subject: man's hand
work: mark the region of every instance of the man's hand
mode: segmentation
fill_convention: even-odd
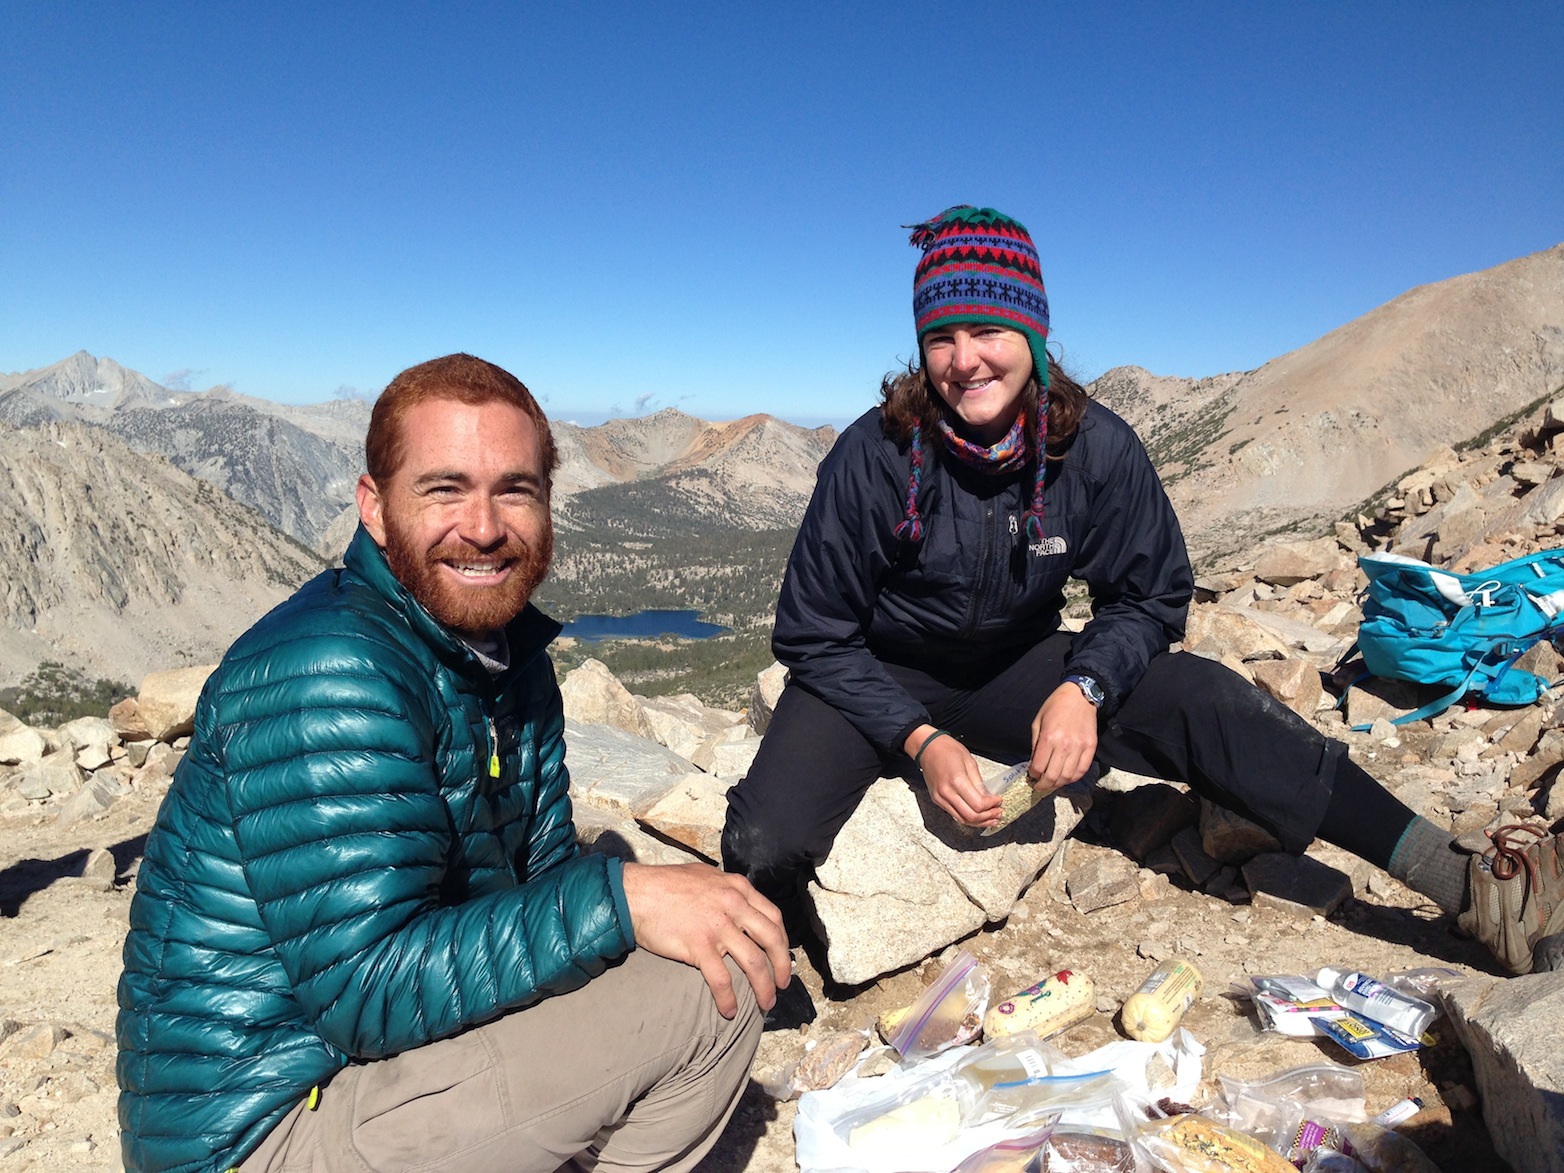
[[[944,735],[923,745],[936,730],[934,726],[926,724],[913,731],[904,744],[910,756],[916,756],[919,750],[923,750],[919,764],[931,796],[937,805],[959,822],[972,827],[983,827],[997,824],[1002,806],[1002,797],[989,794],[984,788],[981,774],[970,752],[954,736]]]
[[[702,972],[722,1016],[732,1019],[738,1006],[732,980],[722,958],[730,956],[747,977],[763,1010],[773,1007],[777,989],[790,984],[791,962],[780,912],[741,876],[725,873],[706,864],[644,865],[626,862],[623,867],[623,883],[637,945],[653,953],[694,966]]]
[[[1027,769],[1039,793],[1047,793],[1077,780],[1084,775],[1094,759],[1097,746],[1097,707],[1090,702],[1075,683],[1063,682],[1044,702],[1031,725],[1033,752]]]

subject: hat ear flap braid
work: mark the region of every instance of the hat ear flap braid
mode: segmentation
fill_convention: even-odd
[[[924,457],[921,426],[915,426],[912,433],[910,449],[911,464],[904,518],[892,531],[897,539],[914,544],[921,543],[924,532],[924,524],[917,507],[917,498],[920,491]]]
[[[1049,399],[1045,384],[1038,397],[1037,425],[1036,470],[1031,503],[1025,517],[1024,527],[1029,544],[1043,541],[1043,501],[1047,463],[1048,409]]]

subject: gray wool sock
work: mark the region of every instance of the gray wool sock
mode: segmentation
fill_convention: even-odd
[[[1419,815],[1406,827],[1393,852],[1387,869],[1392,876],[1434,901],[1444,911],[1454,914],[1462,911],[1466,903],[1467,873],[1471,855],[1456,848],[1454,837]]]

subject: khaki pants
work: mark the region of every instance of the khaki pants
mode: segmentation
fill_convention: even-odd
[[[383,1060],[349,1065],[322,1087],[314,1110],[298,1105],[239,1167],[240,1173],[336,1173],[343,1171],[447,1171],[469,1173],[692,1169],[718,1139],[744,1089],[763,1021],[746,978],[729,962],[741,1003],[734,1021],[721,1018],[699,970],[638,950],[578,991],[551,998],[468,1031]]]

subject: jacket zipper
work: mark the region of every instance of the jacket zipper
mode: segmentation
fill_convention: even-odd
[[[971,638],[979,627],[983,606],[983,601],[987,593],[995,544],[995,510],[993,501],[985,503],[985,518],[979,564],[979,575],[972,597],[967,620],[963,633],[963,638]]]
[[[488,766],[489,777],[497,779],[501,776],[501,762],[499,754],[499,742],[496,727],[493,718],[490,716],[485,718],[489,735],[491,751]]]

